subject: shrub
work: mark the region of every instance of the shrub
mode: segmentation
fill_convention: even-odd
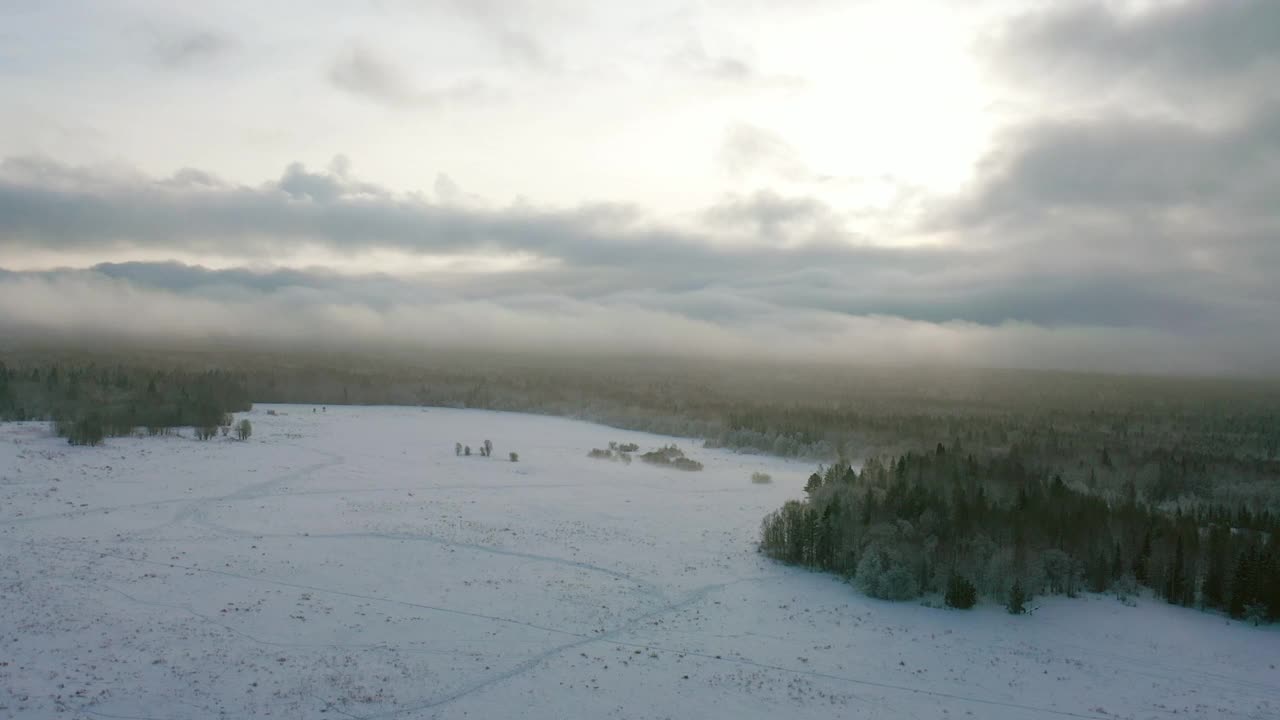
[[[518,462],[519,457],[517,452],[509,452],[509,458],[512,463]]]
[[[1128,606],[1136,606],[1136,602],[1133,597],[1139,594],[1139,587],[1135,576],[1131,573],[1125,573],[1113,584],[1112,589],[1117,599],[1122,603]]]
[[[1026,612],[1025,604],[1028,599],[1020,581],[1021,580],[1015,580],[1009,592],[1006,608],[1010,614],[1020,615]]]
[[[595,459],[613,459],[612,451],[598,448],[594,448],[588,452],[587,457]]]
[[[95,413],[91,413],[73,422],[59,422],[56,426],[59,435],[67,437],[69,444],[81,446],[94,446],[102,444],[105,434],[105,430],[101,418]]]
[[[771,476],[767,473],[757,471],[752,473],[751,480],[753,484],[769,484],[772,480]]]
[[[972,582],[958,574],[952,574],[949,578],[944,600],[947,606],[958,609],[968,609],[973,607],[976,602],[976,589]]]
[[[1266,605],[1260,602],[1246,604],[1244,611],[1244,619],[1252,625],[1257,626],[1266,622],[1268,615],[1268,609]]]
[[[684,457],[684,453],[676,445],[672,444],[652,451],[647,452],[641,455],[641,460],[653,464],[669,464],[676,459]]]
[[[639,457],[643,461],[651,464],[662,465],[668,465],[680,470],[691,471],[699,471],[704,468],[701,463],[685,457],[684,452],[673,444],[643,454]]]

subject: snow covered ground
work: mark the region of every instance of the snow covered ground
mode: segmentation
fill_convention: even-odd
[[[711,718],[1280,718],[1280,633],[1149,601],[1136,610],[1104,597],[1045,600],[1031,617],[1012,617],[993,605],[961,612],[870,600],[833,578],[774,564],[754,551],[760,519],[788,498],[799,497],[811,464],[708,450],[677,441],[707,469],[696,473],[588,459],[586,452],[616,440],[653,448],[671,439],[547,417],[446,409],[258,406],[252,440],[114,439],[101,448],[70,448],[40,424],[0,424],[0,717],[41,718]],[[454,457],[455,440],[477,446],[487,437],[495,443],[494,458]],[[773,474],[769,486],[749,481],[756,470]]]

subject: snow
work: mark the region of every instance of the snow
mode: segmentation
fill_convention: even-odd
[[[29,718],[700,718],[1054,718],[1280,718],[1280,633],[1146,600],[1136,609],[1106,597],[1042,600],[1032,616],[1014,617],[987,603],[968,613],[870,600],[835,578],[775,564],[754,550],[761,517],[801,491],[812,464],[701,448],[689,440],[676,441],[707,469],[697,472],[588,459],[586,452],[614,440],[654,448],[673,439],[548,417],[450,409],[258,406],[251,440],[113,439],[101,448],[71,448],[38,423],[0,425],[0,717]],[[455,440],[478,447],[486,437],[495,443],[494,458],[454,457]],[[753,470],[772,474],[773,484],[752,484]]]

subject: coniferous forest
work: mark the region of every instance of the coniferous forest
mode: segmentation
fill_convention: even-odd
[[[231,425],[231,413],[250,409],[251,403],[242,375],[220,370],[167,370],[115,364],[46,364],[13,368],[0,361],[0,420],[46,420],[52,422],[57,433],[75,445],[98,445],[106,438],[144,431],[152,435],[166,434],[177,428],[189,425],[197,438],[210,439],[220,427]]]
[[[761,550],[777,560],[837,573],[874,598],[902,600],[945,591],[950,605],[958,587],[971,587],[982,596],[1022,611],[1029,596],[1114,591],[1123,598],[1143,587],[1172,604],[1218,610],[1256,622],[1280,620],[1280,517],[1271,511],[1203,503],[1163,510],[1141,500],[1132,480],[1120,496],[1111,498],[1068,486],[1061,476],[1039,468],[1015,449],[985,457],[939,444],[932,452],[909,452],[890,462],[868,461],[859,472],[844,464],[835,464],[809,477],[806,500],[790,501],[762,521]]]

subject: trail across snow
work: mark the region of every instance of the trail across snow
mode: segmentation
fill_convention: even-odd
[[[548,417],[448,409],[258,406],[252,440],[117,439],[100,448],[70,448],[39,424],[0,424],[0,718],[606,718],[1258,718],[1280,718],[1280,633],[1150,601],[1137,610],[1101,596],[1043,601],[1032,617],[1012,617],[990,604],[966,613],[869,600],[834,578],[774,564],[754,550],[760,519],[787,499],[799,496],[812,464],[712,450],[675,440],[707,469],[696,473],[589,459],[586,451],[615,440],[653,448],[671,439]],[[486,437],[495,443],[494,458],[454,457],[455,441],[478,447]],[[772,474],[770,485],[751,484],[753,470]]]

